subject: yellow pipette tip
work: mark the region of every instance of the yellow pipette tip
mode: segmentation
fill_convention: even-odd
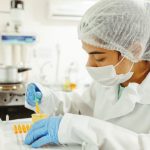
[[[38,115],[40,113],[40,109],[37,99],[36,101],[35,111]]]
[[[26,133],[27,131],[27,129],[23,123],[22,128],[23,132]]]
[[[28,123],[26,126],[27,131],[29,131],[31,127],[30,123],[29,125]]]
[[[18,134],[18,130],[16,125],[13,125],[13,132],[16,134]]]
[[[20,124],[19,123],[18,128],[19,133],[22,133],[22,128]]]

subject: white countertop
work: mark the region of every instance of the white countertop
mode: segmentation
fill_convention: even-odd
[[[25,138],[25,134],[17,134],[17,135],[13,133],[12,127],[14,124],[18,124],[29,123],[31,122],[31,119],[20,119],[18,120],[14,120],[6,122],[0,122],[0,150],[36,150],[34,149],[29,146],[23,144],[24,138]],[[49,145],[41,148],[35,149],[38,150],[79,150],[83,149],[81,147],[76,145],[72,146],[51,146]]]

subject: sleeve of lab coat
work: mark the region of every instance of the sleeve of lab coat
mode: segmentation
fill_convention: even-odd
[[[91,116],[93,112],[94,101],[92,101],[96,98],[94,98],[95,94],[94,95],[95,90],[94,89],[95,83],[91,84],[91,86],[86,89],[83,93],[84,94],[80,94],[76,92],[65,92],[61,91],[57,92],[52,90],[48,88],[46,88],[41,85],[37,83],[35,83],[39,88],[41,91],[43,96],[41,102],[40,106],[41,112],[51,115],[56,114],[54,115],[69,113],[79,114],[80,113],[82,114]],[[30,109],[34,110],[36,109],[32,107],[27,104],[27,102],[26,101],[25,106]]]
[[[140,150],[150,150],[150,135],[148,134],[138,134],[129,130],[116,125],[108,122],[97,119],[91,117],[79,115],[69,114],[65,114],[60,124],[58,135],[60,144],[80,144],[85,143],[86,146],[85,146],[88,150],[92,149],[93,150]]]

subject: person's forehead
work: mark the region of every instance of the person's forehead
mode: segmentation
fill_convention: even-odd
[[[86,43],[82,41],[82,48],[89,53],[91,53],[95,51],[100,52],[106,53],[109,51],[107,49],[96,47],[92,45]]]

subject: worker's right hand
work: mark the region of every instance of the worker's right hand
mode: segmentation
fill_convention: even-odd
[[[28,104],[32,106],[36,106],[35,105],[37,99],[39,103],[41,103],[42,95],[42,94],[40,90],[36,85],[37,84],[31,83],[27,85],[26,94],[26,98],[25,98]]]

